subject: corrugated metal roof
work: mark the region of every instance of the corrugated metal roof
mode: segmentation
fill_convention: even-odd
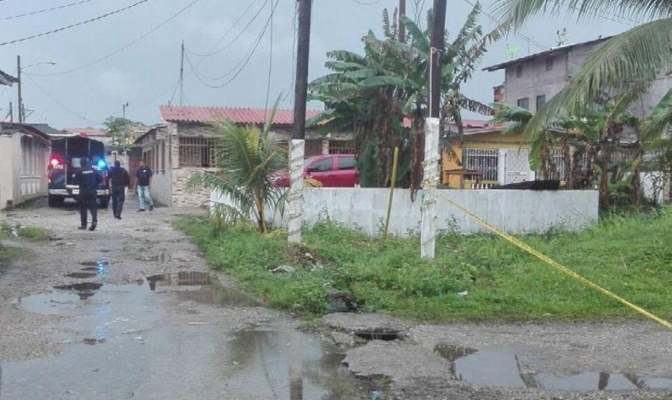
[[[526,62],[543,57],[549,57],[561,53],[566,52],[576,47],[594,45],[601,43],[612,38],[614,36],[610,36],[606,37],[601,37],[597,39],[585,42],[560,46],[551,48],[548,50],[505,62],[484,68],[483,71],[493,72],[497,70],[504,69],[509,66]]]
[[[211,122],[227,120],[237,124],[250,124],[261,125],[265,123],[269,110],[257,108],[221,107],[176,106],[160,105],[160,111],[162,119],[167,122]],[[292,125],[294,120],[294,111],[289,109],[278,109],[274,119],[273,124],[280,125]],[[305,118],[309,119],[321,113],[321,110],[307,110]]]

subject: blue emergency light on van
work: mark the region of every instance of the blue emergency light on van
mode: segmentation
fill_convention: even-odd
[[[106,161],[102,159],[100,160],[99,160],[97,164],[99,168],[106,168],[107,166]]]

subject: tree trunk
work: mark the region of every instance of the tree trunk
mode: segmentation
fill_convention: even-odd
[[[599,189],[599,206],[601,210],[607,210],[609,207],[609,179],[608,172],[609,156],[607,146],[601,144],[600,146],[601,148],[598,153],[599,155],[599,163],[601,170]]]
[[[574,189],[574,181],[572,167],[572,160],[570,147],[566,136],[561,143],[562,147],[561,149],[563,158],[565,187],[570,190]]]

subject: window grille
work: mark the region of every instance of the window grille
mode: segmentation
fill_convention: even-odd
[[[499,155],[499,150],[495,149],[464,149],[463,160],[466,169],[482,172],[484,181],[498,181]]]

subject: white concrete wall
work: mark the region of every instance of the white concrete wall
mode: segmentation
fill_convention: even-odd
[[[562,228],[574,231],[579,230],[596,221],[598,217],[598,191],[534,191],[512,190],[439,190],[436,225],[439,230],[447,230],[457,227],[462,233],[469,234],[485,231],[483,227],[447,202],[443,196],[447,196],[468,208],[477,215],[509,233],[517,234],[528,233],[543,233],[554,227]],[[370,235],[379,235],[385,219],[389,189],[341,188],[309,188],[304,190],[304,223],[310,226],[322,219],[329,219],[352,228],[357,228]],[[408,189],[396,189],[394,196],[390,226],[390,234],[398,236],[407,236],[419,232],[422,193],[419,193],[416,202],[412,204]],[[211,197],[213,202],[225,202],[223,197],[213,193]],[[278,216],[276,223],[285,226],[285,222]]]

